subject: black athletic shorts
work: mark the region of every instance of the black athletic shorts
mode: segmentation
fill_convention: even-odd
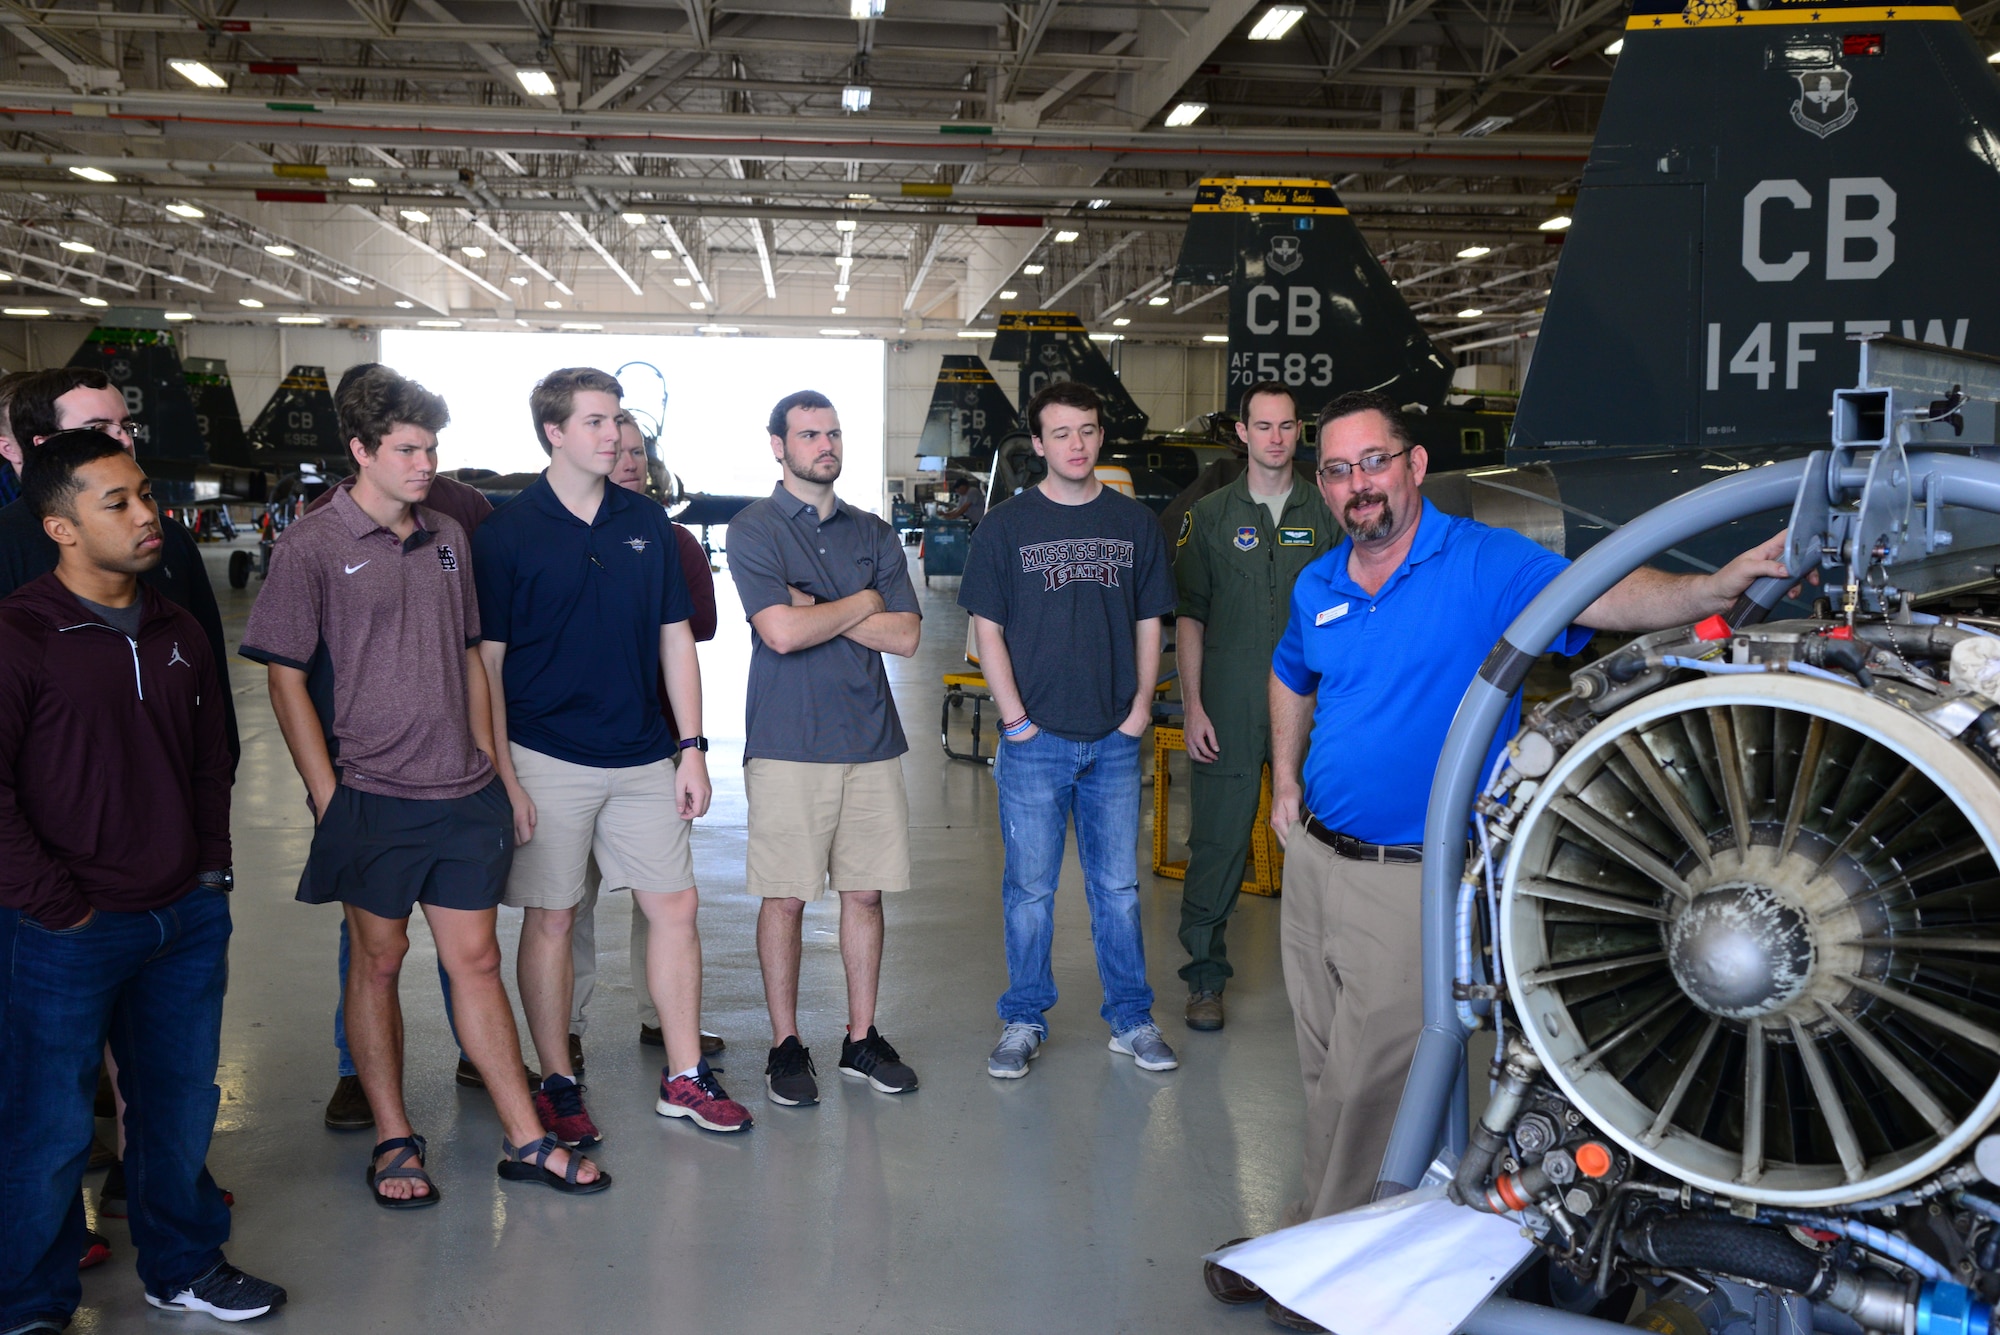
[[[389,797],[339,785],[315,831],[296,899],[308,903],[343,902],[384,918],[407,919],[417,903],[450,909],[481,910],[498,906],[505,888],[513,854],[512,806],[498,777],[481,790],[463,798],[430,800]]]

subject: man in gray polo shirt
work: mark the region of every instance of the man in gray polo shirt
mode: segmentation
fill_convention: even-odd
[[[815,1104],[819,1096],[810,1051],[799,1040],[796,1016],[803,910],[830,886],[840,896],[840,943],[848,990],[848,1024],[839,1070],[888,1094],[914,1090],[918,1079],[874,1025],[884,926],[880,894],[909,888],[908,807],[900,760],[907,747],[880,655],[914,655],[921,619],[900,543],[887,522],[836,499],[833,486],[842,468],[842,431],[830,400],[805,390],[779,401],[768,422],[772,451],[784,474],[771,496],[746,507],[730,521],[729,565],[753,633],[744,769],[748,816],[747,888],[763,897],[756,938],[774,1036],[766,1074],[770,1100],[788,1106]]]

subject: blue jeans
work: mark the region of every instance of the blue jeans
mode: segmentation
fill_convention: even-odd
[[[1115,731],[1092,742],[1073,742],[1042,731],[1023,743],[1001,742],[994,767],[1005,856],[1002,890],[1009,986],[996,1007],[1002,1022],[1032,1024],[1046,1034],[1045,1014],[1058,1001],[1051,965],[1053,909],[1069,820],[1074,817],[1097,964],[1105,998],[1100,1013],[1116,1033],[1151,1021],[1152,990],[1147,980],[1138,897],[1136,847],[1139,826],[1140,740]]]
[[[340,985],[333,1024],[334,1040],[338,1054],[338,1075],[343,1077],[358,1075],[347,1043],[344,1019],[344,997],[350,958],[350,943],[348,923],[344,911],[339,926],[338,973]],[[455,1043],[457,1039],[450,981],[445,967],[440,959],[437,966],[447,1020]],[[460,1055],[466,1057],[461,1044]]]
[[[0,1330],[40,1318],[67,1321],[82,1297],[76,1263],[85,1243],[85,1219],[80,1188],[91,1146],[96,1076],[108,1037],[127,1107],[125,1169],[138,1274],[150,1294],[170,1298],[220,1262],[231,1214],[204,1166],[220,1101],[216,1077],[231,921],[226,894],[202,887],[163,910],[98,914],[80,929],[54,932],[14,911],[0,909],[0,1119],[11,1147],[0,1166]]]

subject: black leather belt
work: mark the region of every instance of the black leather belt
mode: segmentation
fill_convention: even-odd
[[[1382,845],[1356,839],[1332,830],[1314,816],[1308,814],[1304,823],[1306,831],[1341,857],[1357,861],[1404,864],[1420,863],[1422,859],[1421,845],[1409,844]]]

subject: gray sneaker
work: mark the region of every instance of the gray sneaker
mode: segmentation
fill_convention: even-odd
[[[1155,1025],[1150,1021],[1113,1035],[1109,1043],[1110,1051],[1132,1056],[1139,1068],[1150,1071],[1164,1071],[1178,1068],[1178,1059]]]
[[[998,1043],[989,1058],[988,1067],[989,1075],[1003,1079],[1020,1079],[1028,1073],[1028,1064],[1037,1054],[1043,1039],[1042,1031],[1030,1023],[1009,1023],[1005,1027]]]

